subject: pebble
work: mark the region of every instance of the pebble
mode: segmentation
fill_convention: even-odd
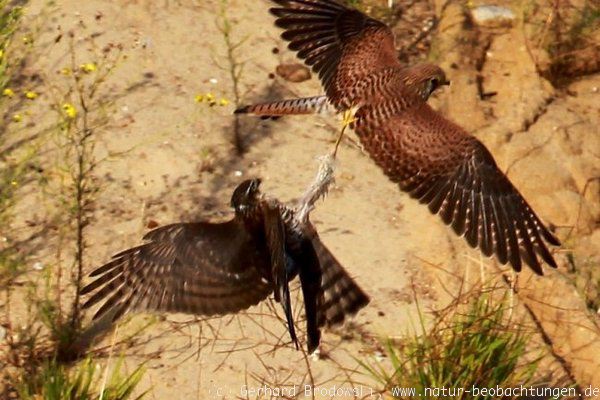
[[[283,78],[288,81],[297,83],[305,81],[310,79],[311,75],[310,71],[307,67],[302,64],[298,63],[293,63],[289,64],[281,64],[276,67],[276,73]]]
[[[475,21],[480,24],[485,23],[492,22],[496,22],[500,21],[507,20],[511,21],[515,19],[515,15],[512,10],[508,8],[500,6],[492,5],[481,5],[483,6],[478,6],[472,9],[472,14]]]

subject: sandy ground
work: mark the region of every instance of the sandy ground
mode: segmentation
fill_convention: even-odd
[[[61,0],[42,30],[40,43],[50,43],[59,25],[64,32],[73,29],[77,38],[97,32],[97,43],[122,43],[127,57],[104,86],[105,93],[116,95],[109,126],[98,133],[97,157],[109,156],[96,171],[103,188],[97,196],[94,220],[88,229],[88,263],[90,270],[124,248],[138,243],[150,219],[161,225],[181,220],[222,219],[231,214],[228,205],[232,189],[244,178],[261,176],[264,191],[285,201],[296,199],[313,177],[317,167],[316,157],[331,150],[338,124],[336,120],[320,116],[274,121],[241,120],[246,154],[237,158],[230,144],[234,105],[211,108],[193,101],[196,94],[210,92],[230,100],[234,99],[228,72],[224,40],[215,23],[220,2],[108,0]],[[340,151],[335,188],[312,216],[325,243],[373,299],[349,326],[336,332],[325,331],[320,359],[308,357],[288,345],[285,326],[265,305],[250,310],[247,315],[197,323],[188,316],[170,315],[145,330],[142,336],[153,339],[128,351],[127,366],[132,368],[151,354],[141,388],[152,388],[149,399],[244,397],[243,385],[259,388],[263,382],[271,385],[312,384],[324,389],[360,381],[364,396],[375,384],[358,372],[355,357],[370,360],[377,352],[373,339],[410,333],[416,318],[412,286],[425,308],[443,304],[449,297],[441,288],[455,283],[444,270],[462,276],[468,269],[471,282],[478,278],[482,261],[488,274],[497,274],[498,267],[493,260],[482,259],[424,208],[401,193],[357,147],[347,140]],[[567,277],[567,252],[578,262],[599,263],[600,249],[600,189],[591,179],[600,176],[600,76],[591,76],[572,84],[567,92],[558,92],[536,74],[518,27],[494,29],[480,72],[464,54],[457,25],[461,13],[448,6],[440,27],[439,60],[454,84],[432,101],[436,106],[485,141],[501,166],[543,219],[553,225],[565,245],[557,254],[560,268],[539,279],[526,271],[519,276],[517,304],[528,305],[552,339],[550,349],[566,363],[547,362],[547,374],[558,380],[565,376],[565,364],[583,387],[600,385],[600,347],[596,317],[588,310]],[[280,41],[267,10],[267,1],[231,1],[228,11],[234,41],[244,40],[238,58],[246,64],[240,81],[244,102],[321,93],[317,79],[297,84],[267,77],[280,62],[295,60]],[[66,63],[66,42],[52,45],[36,66],[50,80]],[[101,347],[123,337],[152,318],[138,315],[100,343]],[[477,74],[482,77],[484,90],[498,94],[483,102],[477,95]],[[81,41],[76,49],[82,63],[94,53]],[[28,15],[34,19],[43,2],[34,0]],[[24,215],[33,213],[23,205]]]

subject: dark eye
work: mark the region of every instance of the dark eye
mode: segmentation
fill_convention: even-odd
[[[440,83],[439,79],[437,78],[433,78],[430,80],[432,91],[439,87]]]

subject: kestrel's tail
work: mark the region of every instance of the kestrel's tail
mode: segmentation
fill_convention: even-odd
[[[276,117],[288,115],[297,115],[336,112],[335,108],[329,102],[326,95],[312,97],[289,99],[272,102],[262,103],[241,107],[235,110],[235,114],[251,114],[267,118],[272,117]]]

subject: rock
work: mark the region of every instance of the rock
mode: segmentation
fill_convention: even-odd
[[[302,64],[298,63],[292,63],[288,64],[281,64],[276,67],[276,73],[284,79],[291,82],[297,83],[305,81],[310,79],[311,75],[310,71],[307,67]]]
[[[481,25],[495,25],[500,24],[511,23],[515,18],[515,14],[508,8],[502,6],[490,5],[484,5],[473,8],[471,12],[474,21]]]

